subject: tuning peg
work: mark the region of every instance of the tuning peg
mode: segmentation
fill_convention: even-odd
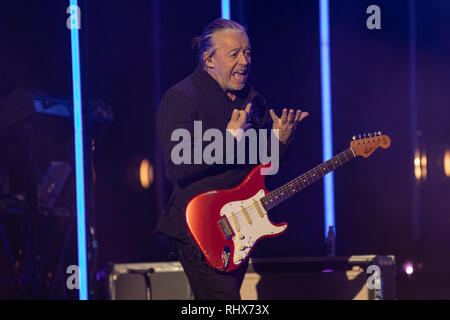
[[[359,133],[358,138],[359,139],[361,139],[361,135]]]
[[[378,135],[381,136],[382,134],[382,132],[380,131],[378,131]]]
[[[354,136],[356,135],[352,136],[352,140],[356,140],[356,136]]]
[[[369,138],[373,136],[372,135],[371,133],[368,133],[368,136]]]

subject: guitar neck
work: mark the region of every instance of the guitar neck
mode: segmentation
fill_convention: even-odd
[[[328,173],[336,169],[356,157],[356,155],[351,147],[330,159],[280,187],[270,192],[261,198],[261,202],[266,210],[269,210],[288,199],[323,177]]]

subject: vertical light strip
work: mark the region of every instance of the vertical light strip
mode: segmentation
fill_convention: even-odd
[[[332,137],[331,89],[330,68],[330,52],[329,29],[329,9],[328,0],[319,0],[320,22],[320,43],[321,65],[321,87],[322,109],[322,144],[323,160],[324,162],[328,160],[332,157],[333,150]],[[334,175],[332,171],[324,177],[324,189],[325,227],[325,236],[326,238],[329,226],[335,226],[334,190]]]
[[[223,19],[227,19],[230,20],[230,0],[221,0],[221,16]]]
[[[83,140],[82,105],[81,86],[80,57],[78,29],[72,25],[71,32],[72,75],[73,83],[73,103],[74,125],[75,157],[76,191],[77,227],[78,262],[79,272],[79,300],[88,300],[87,266],[86,245],[85,201],[84,169]],[[71,15],[79,15],[79,10],[71,9]],[[77,0],[70,0],[70,5],[77,7]],[[78,22],[80,17],[77,18]]]

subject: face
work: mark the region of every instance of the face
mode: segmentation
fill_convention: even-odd
[[[244,32],[222,31],[213,34],[213,40],[215,52],[212,55],[206,52],[204,56],[206,68],[208,72],[220,85],[225,91],[232,91],[241,90],[244,86],[249,74],[251,62],[251,50],[248,37]]]

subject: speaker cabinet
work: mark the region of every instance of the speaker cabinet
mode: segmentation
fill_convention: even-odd
[[[193,296],[189,284],[188,280],[179,262],[156,262],[154,263],[111,264],[108,266],[108,284],[107,288],[108,292],[107,297],[112,300],[192,300]]]
[[[246,300],[262,300],[266,299],[275,300],[281,299],[286,300],[308,299],[339,300],[352,300],[395,299],[395,256],[361,255],[348,257],[316,257],[294,258],[262,259],[252,259],[241,289],[241,299]]]
[[[310,299],[333,300],[352,300],[395,299],[395,256],[359,255],[347,257],[314,257],[259,259],[250,259],[248,272],[245,276],[241,289],[241,299],[246,300],[306,300]],[[190,288],[188,280],[179,262],[157,262],[153,263],[110,264],[108,268],[108,298],[114,300],[190,300],[194,298]]]

